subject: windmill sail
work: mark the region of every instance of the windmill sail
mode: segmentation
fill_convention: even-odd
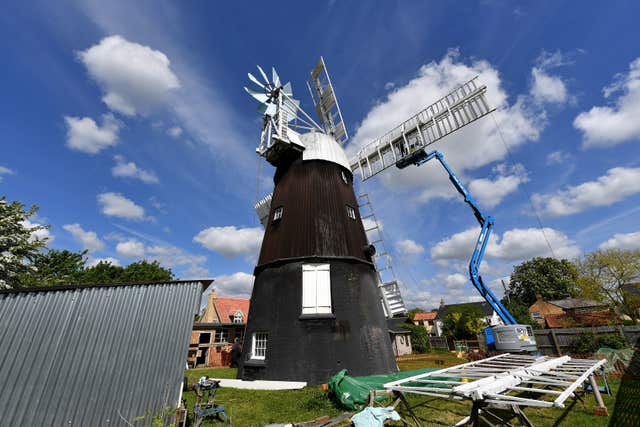
[[[350,160],[350,166],[353,172],[359,171],[363,180],[369,179],[373,176],[394,165],[401,167],[414,163],[416,158],[428,146],[495,110],[490,107],[486,99],[486,86],[480,84],[477,77],[457,87],[453,91],[407,120],[381,137],[366,145],[359,151],[356,157]]]
[[[326,132],[332,135],[339,144],[344,145],[348,139],[348,135],[344,123],[340,108],[325,64],[322,55],[316,66],[312,71],[308,85],[315,107],[317,115],[321,121]]]

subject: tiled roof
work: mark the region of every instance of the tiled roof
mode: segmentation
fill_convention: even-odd
[[[579,298],[564,298],[566,299],[559,300],[547,301],[551,304],[555,305],[564,309],[584,308],[593,307],[601,307],[607,305],[600,302]]]
[[[239,309],[242,313],[243,317],[243,322],[246,322],[249,310],[249,306],[250,300],[245,298],[218,297],[214,301],[215,307],[222,323],[228,323],[232,321],[235,314]]]
[[[416,313],[413,318],[414,321],[427,320],[433,320],[437,317],[437,312],[425,312],[421,313]]]
[[[549,314],[544,317],[548,328],[556,328],[578,326],[602,326],[612,324],[615,320],[615,314],[607,310],[603,311],[600,311],[572,316],[569,316],[563,313],[561,314]]]

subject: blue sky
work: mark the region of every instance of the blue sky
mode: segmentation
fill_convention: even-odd
[[[600,247],[640,247],[640,119],[640,58],[637,2],[585,2],[578,9],[573,2],[293,2],[280,4],[199,2],[95,2],[21,2],[7,5],[0,19],[0,47],[4,58],[0,81],[4,101],[0,106],[0,194],[41,208],[33,222],[50,224],[50,248],[89,249],[90,263],[105,258],[124,265],[141,258],[158,259],[181,277],[214,277],[220,294],[249,295],[251,274],[263,232],[252,204],[270,191],[273,169],[255,155],[261,121],[253,101],[241,90],[256,65],[275,66],[283,79],[290,80],[304,108],[311,111],[304,81],[321,54],[326,60],[351,137],[347,149],[349,154],[468,78],[479,75],[497,112],[437,144],[484,209],[496,219],[495,239],[490,242],[483,274],[500,294],[499,278],[507,278],[514,265],[529,257],[552,255],[569,259]],[[466,277],[466,263],[478,231],[472,216],[435,163],[388,173],[357,188],[370,193],[409,306],[435,307],[443,297],[448,303],[477,299]],[[543,225],[544,237],[530,206],[528,193]]]

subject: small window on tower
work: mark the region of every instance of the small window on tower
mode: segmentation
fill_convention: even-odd
[[[252,353],[251,358],[253,359],[264,360],[266,356],[266,352],[268,337],[268,332],[255,332],[252,336]]]
[[[354,220],[356,219],[355,209],[352,207],[348,205],[346,205],[347,215],[350,218]]]
[[[282,218],[283,214],[283,207],[281,206],[279,207],[277,207],[274,211],[273,218],[273,222],[278,221]]]

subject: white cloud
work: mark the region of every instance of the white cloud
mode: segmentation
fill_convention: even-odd
[[[0,166],[0,181],[1,183],[3,179],[2,175],[13,175],[14,173],[14,171],[6,167],[2,166]]]
[[[548,103],[563,104],[574,99],[569,94],[565,83],[561,77],[548,73],[552,69],[572,63],[559,51],[552,53],[543,51],[537,59],[536,64],[532,69],[531,73],[532,79],[532,85],[529,92],[537,103]]]
[[[169,268],[172,268],[180,266],[189,266],[192,268],[206,262],[206,256],[191,254],[180,248],[172,245],[153,245],[146,247],[146,258],[153,260],[157,260],[160,264]]]
[[[144,256],[145,252],[145,247],[143,243],[139,241],[135,240],[128,240],[120,242],[116,245],[116,252],[120,255],[124,257],[131,258],[140,258]]]
[[[552,256],[545,237],[553,249],[553,254],[559,258],[574,258],[580,254],[580,249],[577,244],[563,233],[554,229],[545,227],[542,232],[539,228],[513,229],[504,232],[501,237],[497,232],[492,234],[487,245],[486,256],[493,258],[510,261],[532,258],[538,256]],[[450,260],[469,260],[473,251],[479,234],[479,228],[471,228],[442,240],[431,249],[431,256],[438,264],[446,266],[450,264]]]
[[[89,257],[86,263],[87,267],[91,267],[95,266],[101,262],[113,265],[114,266],[121,266],[121,264],[119,260],[115,258],[111,257],[97,258]]]
[[[164,53],[146,46],[129,41],[117,35],[104,38],[97,44],[78,54],[92,78],[96,80],[104,92],[103,101],[110,109],[125,115],[146,114],[166,102],[171,92],[181,86],[177,77],[170,68],[170,61]]]
[[[510,106],[498,71],[488,61],[478,60],[468,65],[460,61],[458,51],[450,50],[440,62],[432,62],[421,67],[416,77],[404,86],[396,89],[369,111],[356,132],[348,148],[350,155],[354,155],[360,147],[382,135],[455,87],[478,75],[480,82],[488,86],[487,97],[491,106],[499,108],[493,114],[500,125],[506,144],[512,149],[529,141],[537,140],[544,125],[544,116],[533,112],[526,105],[524,97],[520,97]],[[504,158],[506,153],[492,118],[485,118],[448,136],[443,144],[437,143],[431,146],[442,151],[447,161],[461,179],[465,179],[465,172]],[[444,171],[435,165],[426,165],[401,170],[389,169],[381,177],[383,185],[394,190],[417,190],[421,193],[416,199],[423,202],[435,197],[453,198],[457,196]]]
[[[574,127],[583,132],[583,147],[613,146],[628,141],[640,138],[640,95],[640,58],[636,58],[629,66],[629,73],[615,76],[614,83],[603,90],[605,99],[611,97],[614,93],[622,92],[614,101],[612,106],[594,106],[588,111],[580,113],[573,122]]]
[[[112,216],[132,220],[141,220],[145,219],[145,210],[131,200],[118,193],[110,192],[102,193],[97,196],[98,201],[101,206],[102,213],[108,216]]]
[[[174,138],[176,138],[180,137],[183,133],[183,132],[182,128],[178,126],[174,126],[167,130],[167,134]]]
[[[554,151],[550,153],[546,156],[546,164],[548,165],[559,164],[563,163],[571,157],[568,153],[558,150],[559,151]]]
[[[32,231],[29,239],[30,241],[39,240],[46,240],[49,245],[54,241],[54,236],[50,232],[48,228]],[[28,229],[30,229],[44,225],[39,223],[37,223],[26,219],[21,221],[21,225]]]
[[[422,254],[425,250],[423,246],[414,241],[409,239],[405,239],[397,242],[396,247],[401,256],[414,256]]]
[[[509,194],[515,191],[523,183],[528,182],[528,177],[523,165],[519,164],[509,168],[504,164],[496,165],[493,170],[497,175],[493,180],[488,178],[474,179],[469,184],[469,189],[472,196],[478,200],[481,205],[487,208],[492,208],[496,206]]]
[[[146,183],[158,183],[159,179],[153,171],[150,171],[139,168],[134,162],[127,162],[124,157],[120,155],[115,155],[114,159],[116,163],[111,170],[114,177],[126,177],[138,179]]]
[[[495,248],[489,252],[489,256],[505,260],[512,260],[526,259],[538,256],[552,256],[549,247],[550,244],[553,249],[553,253],[556,257],[569,259],[577,257],[580,253],[580,249],[574,241],[569,238],[562,232],[545,226],[542,230],[537,228],[517,229],[513,229],[505,232]],[[545,236],[549,243],[545,240]]]
[[[566,102],[568,98],[568,94],[565,84],[560,77],[547,74],[544,70],[534,67],[532,70],[532,86],[530,92],[534,99],[538,102],[556,103],[561,104]]]
[[[214,282],[215,290],[218,295],[230,297],[249,297],[252,291],[254,276],[243,272],[237,272],[230,275],[225,275],[216,277]]]
[[[459,273],[455,273],[453,274],[449,274],[444,277],[444,283],[447,287],[452,288],[457,288],[463,285],[470,284],[470,277]]]
[[[640,193],[640,168],[633,168],[617,167],[608,170],[606,174],[593,181],[588,181],[575,186],[570,186],[563,190],[550,194],[533,194],[532,199],[535,206],[544,213],[551,216],[562,216],[577,213],[593,207],[608,206],[635,194]]]
[[[253,257],[257,255],[261,244],[264,232],[261,227],[245,228],[237,228],[234,226],[225,226],[223,227],[210,227],[199,232],[193,239],[195,242],[199,243],[206,248],[219,253],[227,257],[234,257],[242,255]]]
[[[432,292],[425,290],[425,286],[420,286],[420,289],[416,289],[410,288],[402,290],[402,294],[403,300],[407,309],[411,309],[417,307],[428,310],[438,307],[439,299]]]
[[[79,151],[92,154],[96,154],[100,151],[118,143],[118,135],[121,125],[112,114],[106,114],[102,116],[102,125],[99,126],[92,118],[87,117],[81,118],[77,117],[65,116],[65,121],[67,125],[67,147]]]
[[[93,231],[87,231],[82,228],[77,222],[73,224],[67,224],[62,227],[71,234],[75,240],[81,243],[83,248],[90,253],[98,251],[103,250],[105,246],[102,240],[98,238],[97,234]]]
[[[614,249],[635,250],[640,249],[640,231],[636,232],[628,233],[616,233],[613,237],[602,243],[599,247],[599,249]]]

